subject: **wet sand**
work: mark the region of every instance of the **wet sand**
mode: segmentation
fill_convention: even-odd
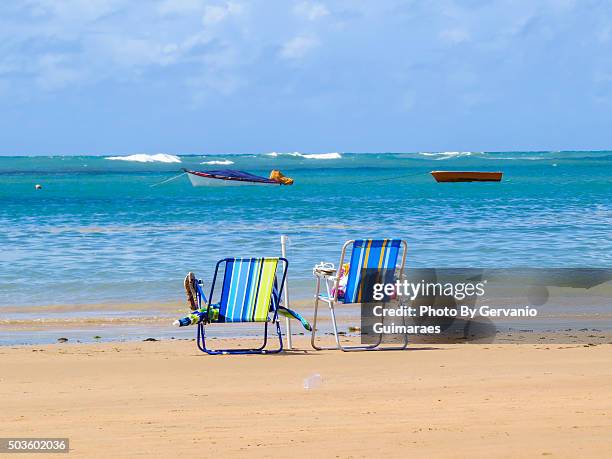
[[[157,302],[109,304],[86,304],[4,307],[0,309],[0,345],[27,344],[54,344],[58,338],[67,338],[72,342],[83,343],[140,340],[149,337],[164,339],[192,339],[195,333],[194,327],[177,328],[172,326],[173,321],[188,314],[189,309],[182,301],[161,303]],[[600,344],[612,343],[612,314],[563,314],[549,315],[541,320],[528,320],[523,323],[508,323],[499,319],[494,323],[500,327],[498,331],[490,328],[486,334],[476,332],[480,342],[515,343]],[[354,328],[360,326],[360,310],[358,305],[346,305],[336,311],[341,331],[350,337],[358,335]],[[223,338],[236,337],[247,338],[259,336],[261,328],[260,324],[240,324],[232,327],[213,327],[212,334]],[[445,342],[451,336],[462,342],[464,330],[475,332],[478,328],[476,321],[466,328],[463,321],[457,321],[453,327],[455,333],[448,331],[444,334]],[[312,300],[292,301],[292,307],[312,323],[313,309]],[[323,308],[319,316],[319,329],[323,335],[330,334],[332,329],[328,312]],[[307,333],[297,321],[292,321],[292,332],[297,335]],[[412,342],[424,341],[418,337],[410,337]],[[284,327],[285,320],[281,318]]]

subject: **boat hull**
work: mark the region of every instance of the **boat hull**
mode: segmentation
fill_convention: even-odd
[[[261,186],[269,185],[271,184],[244,181],[234,180],[227,180],[218,178],[210,177],[206,177],[187,172],[187,175],[193,187],[213,187],[254,186],[252,185]]]
[[[431,174],[437,182],[497,182],[501,181],[503,174],[502,172],[488,172],[466,171],[432,171]]]

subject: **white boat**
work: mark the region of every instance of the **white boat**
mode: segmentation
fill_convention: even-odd
[[[190,181],[194,187],[209,186],[230,186],[253,185],[281,185],[280,182],[263,177],[240,171],[225,169],[227,170],[203,171],[196,171],[184,169]]]

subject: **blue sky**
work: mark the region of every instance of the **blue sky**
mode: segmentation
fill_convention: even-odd
[[[162,0],[145,2],[128,0],[14,0],[0,3],[0,154],[124,154],[141,152],[192,153],[239,153],[277,151],[402,151],[611,149],[612,143],[612,2],[594,0],[464,1],[348,0],[343,1],[235,0]]]

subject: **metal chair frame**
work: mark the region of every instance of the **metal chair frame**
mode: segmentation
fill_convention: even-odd
[[[408,345],[408,335],[404,334],[403,346],[394,346],[378,347],[382,343],[383,333],[379,333],[378,340],[375,344],[346,346],[341,343],[338,331],[338,325],[335,312],[336,305],[339,304],[338,297],[338,288],[340,279],[337,273],[331,274],[319,274],[315,273],[316,281],[316,290],[314,300],[314,314],[312,327],[311,342],[312,347],[316,350],[341,350],[345,352],[356,351],[375,350],[379,351],[388,350],[404,350]],[[319,304],[322,301],[328,305],[335,338],[336,346],[327,347],[317,345],[316,341],[317,323]],[[402,281],[404,278],[404,270],[407,252],[407,242],[401,239],[401,244],[403,248],[398,277]],[[349,240],[343,245],[340,258],[339,269],[343,266],[346,253],[348,247],[354,244],[355,240]],[[321,284],[325,283],[326,294],[321,294]],[[348,269],[361,269],[361,267],[351,267]],[[405,317],[402,318],[405,326]]]

